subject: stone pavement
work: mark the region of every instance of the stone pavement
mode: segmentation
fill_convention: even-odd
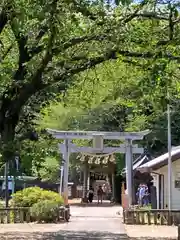
[[[0,224],[0,239],[3,240],[7,239],[10,240],[40,240],[66,240],[70,239],[75,240],[114,240],[127,239],[127,236],[125,230],[121,217],[116,214],[120,209],[120,206],[110,206],[108,207],[99,206],[87,207],[79,207],[71,206],[71,212],[72,216],[69,223],[61,224],[9,224]]]

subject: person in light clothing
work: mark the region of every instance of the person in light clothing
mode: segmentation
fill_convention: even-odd
[[[104,192],[103,191],[102,186],[99,186],[98,190],[97,191],[98,201],[98,205],[100,201],[102,205],[103,196]]]

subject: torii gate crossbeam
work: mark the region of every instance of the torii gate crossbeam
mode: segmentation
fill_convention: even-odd
[[[142,148],[137,148],[139,147],[131,144],[135,140],[141,140],[151,131],[147,130],[140,132],[109,132],[87,131],[60,131],[51,129],[47,129],[47,132],[51,134],[54,138],[58,139],[62,139],[64,140],[64,144],[59,144],[60,151],[63,155],[64,159],[64,194],[65,204],[68,205],[68,183],[69,161],[69,156],[71,152],[75,152],[83,150],[83,152],[93,152],[95,151],[98,152],[107,153],[115,148],[115,152],[125,153],[126,165],[126,169],[127,169],[126,173],[127,191],[128,191],[129,203],[131,206],[132,202],[132,198],[133,194],[132,189],[132,173],[133,169],[132,165],[133,159],[132,160],[133,153],[142,153]],[[97,139],[95,138],[99,136],[103,137],[101,138],[103,139],[116,140],[121,140],[125,142],[125,144],[121,145],[117,148],[103,147],[103,149],[94,148],[94,151],[93,151],[93,148],[85,147],[79,147],[71,143],[71,140],[76,139]]]

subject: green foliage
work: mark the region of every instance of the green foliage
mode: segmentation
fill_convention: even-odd
[[[36,174],[37,176],[39,172],[39,174],[41,179],[45,181],[53,182],[53,183],[58,181],[59,180],[60,170],[59,171],[60,167],[60,164],[54,156],[54,158],[50,157],[46,157],[44,162],[41,164],[41,168],[40,169]]]
[[[51,126],[60,129],[105,130],[140,130],[148,127],[153,131],[147,144],[152,145],[158,132],[158,141],[162,142],[161,147],[166,145],[165,138],[153,127],[158,125],[165,110],[167,87],[175,99],[179,99],[179,60],[180,35],[179,18],[179,5],[174,1],[165,1],[158,3],[154,0],[146,0],[135,3],[129,0],[120,0],[107,2],[103,1],[81,1],[67,0],[33,1],[13,0],[13,1],[0,1],[0,73],[0,97],[1,101],[0,108],[0,127],[2,155],[2,162],[8,161],[17,150],[23,157],[23,166],[29,170],[29,174],[40,172],[46,161],[46,157],[53,158],[57,157],[48,152],[48,141],[43,138],[38,145],[27,142],[22,145],[22,140],[26,140],[34,129],[41,110],[45,107],[42,127]],[[53,100],[58,100],[58,104],[51,104],[48,110],[48,106]],[[174,136],[174,143],[178,143],[179,137]]]
[[[30,214],[31,216],[35,221],[49,223],[53,222],[57,222],[58,220],[59,210],[60,204],[53,200],[42,200],[32,205],[32,207],[30,209]]]
[[[116,157],[116,169],[117,175],[121,175],[122,173],[122,169],[126,168],[125,167],[125,158],[122,154],[118,154],[117,152]]]
[[[42,126],[59,129],[89,130],[120,131],[140,131],[146,129],[150,129],[151,133],[142,143],[143,146],[148,147],[149,151],[155,156],[167,150],[167,118],[166,114],[167,100],[167,87],[171,96],[170,101],[173,110],[171,115],[172,119],[172,145],[180,145],[180,139],[178,123],[180,118],[179,111],[179,97],[179,82],[177,82],[177,77],[180,76],[180,72],[176,64],[164,61],[160,61],[152,64],[150,68],[134,66],[125,64],[120,61],[115,61],[111,63],[102,64],[94,69],[80,75],[73,87],[68,90],[61,103],[52,104],[49,108],[45,110],[47,114],[44,114],[41,122]],[[121,155],[116,155],[118,172],[119,174],[124,167],[124,162]]]
[[[0,208],[4,208],[4,202],[2,201],[0,201]]]
[[[69,88],[61,103],[50,104],[50,107],[43,111],[43,118],[40,123],[42,127],[46,127],[58,129],[91,130],[100,130],[102,129],[117,130],[120,126],[123,131],[126,118],[126,108],[132,109],[134,102],[134,98],[138,97],[142,93],[140,89],[137,89],[140,81],[144,72],[137,69],[130,71],[127,65],[118,60],[111,63],[107,63],[96,68],[88,71],[78,77],[73,86]],[[116,115],[122,116],[124,117],[117,119]],[[136,92],[132,91],[136,88]],[[65,107],[62,105],[65,104]],[[112,122],[112,124],[108,123]]]
[[[27,175],[32,175],[41,178],[49,180],[55,180],[55,168],[53,171],[53,168],[59,164],[60,164],[60,158],[58,148],[58,143],[57,141],[53,139],[49,139],[46,137],[40,135],[38,142],[24,141],[21,145],[20,154],[21,152],[21,171],[25,173]],[[46,166],[48,165],[52,167],[50,171],[54,172],[53,173],[52,179],[45,177],[48,176],[47,168]]]
[[[15,207],[30,207],[39,202],[42,201],[46,200],[53,201],[57,204],[62,205],[63,203],[63,199],[58,193],[51,191],[44,190],[38,187],[29,187],[15,193],[12,197],[11,205]]]

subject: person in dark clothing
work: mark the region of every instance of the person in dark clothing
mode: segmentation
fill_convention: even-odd
[[[94,195],[94,191],[92,187],[90,187],[88,194],[88,199],[89,203],[92,203]]]

